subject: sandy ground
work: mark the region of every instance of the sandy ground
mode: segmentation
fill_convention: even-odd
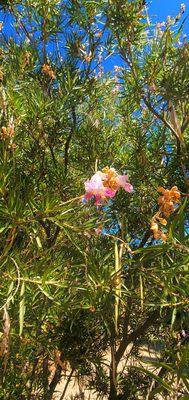
[[[64,397],[64,400],[97,400],[97,394],[91,390],[87,390],[86,385],[87,382],[82,381],[78,382],[77,376],[73,376],[69,384]],[[160,354],[156,350],[147,348],[148,347],[143,346],[140,351],[139,355],[139,359],[137,359],[137,365],[145,366],[145,369],[148,364],[148,369],[154,371],[154,366],[150,366],[150,364],[145,363],[153,360],[157,360]],[[61,396],[64,390],[66,384],[67,378],[63,376],[60,382],[56,388],[56,393],[53,400],[61,400]],[[127,369],[125,367],[125,360],[124,358],[120,363],[118,372],[126,373]],[[105,356],[105,363],[108,364],[110,363],[110,353]],[[136,364],[136,359],[130,359],[130,365]],[[68,369],[65,373],[68,377],[70,372]],[[107,400],[107,395],[100,399]]]

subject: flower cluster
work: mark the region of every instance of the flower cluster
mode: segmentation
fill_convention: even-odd
[[[184,13],[186,9],[186,6],[183,2],[180,6],[180,12],[183,14]]]
[[[32,55],[31,52],[27,51],[26,50],[24,57],[24,62],[23,63],[24,67],[29,65],[30,64],[30,60]]]
[[[162,187],[160,187],[157,189],[158,193],[161,193],[161,195],[158,199],[158,203],[160,207],[160,211],[166,216],[164,217],[168,217],[174,212],[175,208],[175,204],[178,204],[180,201],[180,192],[176,186],[174,186],[169,190]]]
[[[43,64],[42,68],[42,72],[46,75],[50,77],[49,78],[52,80],[55,80],[56,77],[54,72],[48,64]]]
[[[162,232],[161,228],[159,227],[159,223],[164,226],[168,225],[167,224],[167,218],[174,212],[175,208],[175,207],[180,201],[180,192],[176,186],[174,186],[169,190],[162,187],[158,187],[157,191],[161,194],[158,199],[159,210],[154,216],[151,221],[151,226],[150,228],[153,233],[154,238],[157,239],[161,238],[165,243],[167,239],[168,238],[166,234]]]
[[[1,131],[1,138],[4,140],[8,138],[12,138],[14,135],[14,126],[15,125],[11,124],[10,125],[8,128],[4,126],[2,126]]]
[[[84,198],[86,200],[90,200],[91,198],[95,198],[95,205],[99,205],[104,200],[108,198],[113,198],[119,189],[122,188],[127,192],[132,193],[133,187],[128,181],[128,175],[119,175],[114,168],[105,167],[101,171],[97,171],[90,179],[85,182],[85,190],[86,192]]]
[[[167,240],[167,235],[163,232],[162,231],[160,227],[159,228],[159,223],[164,226],[168,225],[167,224],[167,220],[159,216],[159,213],[157,213],[152,219],[150,228],[153,234],[154,239],[162,239],[165,243]]]

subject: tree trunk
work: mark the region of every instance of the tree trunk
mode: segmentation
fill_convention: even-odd
[[[113,340],[112,339],[111,350],[111,356],[110,373],[110,387],[109,400],[116,400],[117,398],[117,364],[115,359],[116,351],[115,341]]]

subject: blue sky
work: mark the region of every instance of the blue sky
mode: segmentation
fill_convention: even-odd
[[[185,15],[189,14],[189,0],[184,1],[180,0],[148,0],[148,7],[150,16],[153,17],[153,21],[160,22],[165,20],[168,15],[173,16],[175,16],[178,12],[180,8],[180,4],[183,3],[186,5],[186,10]],[[189,19],[186,23],[185,30],[189,32]]]
[[[147,7],[149,16],[152,23],[162,22],[165,21],[168,15],[174,17],[178,14],[180,9],[180,5],[184,3],[186,7],[186,11],[182,17],[182,21],[187,15],[189,16],[189,0],[181,1],[183,0],[147,0]],[[9,36],[14,35],[14,31],[12,27],[12,22],[11,18],[4,17],[3,13],[0,11],[0,21],[4,21],[4,32]],[[117,56],[109,58],[106,62],[105,70],[112,70],[115,64],[120,64],[120,60]],[[187,34],[187,38],[189,38],[189,17],[188,17],[184,25],[183,32]],[[179,22],[177,26],[181,25],[179,20]]]
[[[184,1],[180,0],[147,0],[147,6],[148,12],[150,19],[151,22],[154,23],[166,21],[167,16],[171,16],[174,17],[179,13],[180,7],[181,4],[185,4],[186,8],[186,10],[183,16],[182,17],[182,21],[188,14],[188,18],[185,23],[183,29],[183,33],[187,34],[187,37],[189,37],[189,0]],[[121,63],[120,59],[116,56],[108,60],[107,64],[106,62],[105,70],[112,70],[115,64],[119,65]],[[178,24],[180,25],[180,20]]]
[[[181,1],[183,0],[147,0],[147,4],[148,10],[150,17],[153,22],[160,22],[166,20],[167,15],[174,16],[178,13],[180,8],[180,4],[183,3],[186,5],[186,11],[184,15],[186,16],[188,14],[189,16],[189,0]],[[185,31],[189,32],[189,19],[186,23],[185,27]],[[0,13],[0,18],[2,21],[2,13]]]

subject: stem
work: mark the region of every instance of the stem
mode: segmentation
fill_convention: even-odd
[[[49,386],[49,390],[47,396],[46,395],[46,400],[51,400],[52,398],[57,385],[61,378],[62,370],[62,368],[60,364],[58,364],[56,368],[56,370],[53,378]],[[63,361],[63,355],[61,353],[60,359],[62,363]]]
[[[75,370],[74,366],[71,370],[70,374],[69,375],[65,386],[61,397],[60,396],[60,400],[64,400],[63,399],[65,395],[69,384],[73,374]]]
[[[43,358],[42,369],[42,381],[43,385],[44,395],[48,394],[48,386],[49,388],[48,379],[48,358],[46,355],[44,359]]]
[[[112,336],[111,341],[111,347],[110,345],[111,351],[111,355],[110,374],[110,387],[109,400],[116,400],[117,398],[117,366],[118,364],[116,362],[116,351],[115,338],[116,337]]]
[[[76,128],[76,116],[75,107],[72,107],[72,125],[70,131],[70,132],[66,141],[65,146],[65,167],[64,165],[65,176],[67,175],[68,165],[68,156],[70,144],[72,138],[75,132]]]
[[[137,328],[128,336],[126,336],[124,335],[119,347],[116,353],[116,363],[118,364],[123,356],[125,351],[126,351],[127,346],[131,343],[135,343],[137,339],[143,335],[148,329],[149,327],[153,325],[154,326],[157,321],[160,314],[160,312],[158,308],[150,313],[144,323]]]
[[[28,400],[32,399],[32,394],[33,384],[35,380],[35,374],[36,370],[39,360],[38,356],[34,361],[31,373],[31,377],[29,379],[29,392],[28,394],[29,398]]]

